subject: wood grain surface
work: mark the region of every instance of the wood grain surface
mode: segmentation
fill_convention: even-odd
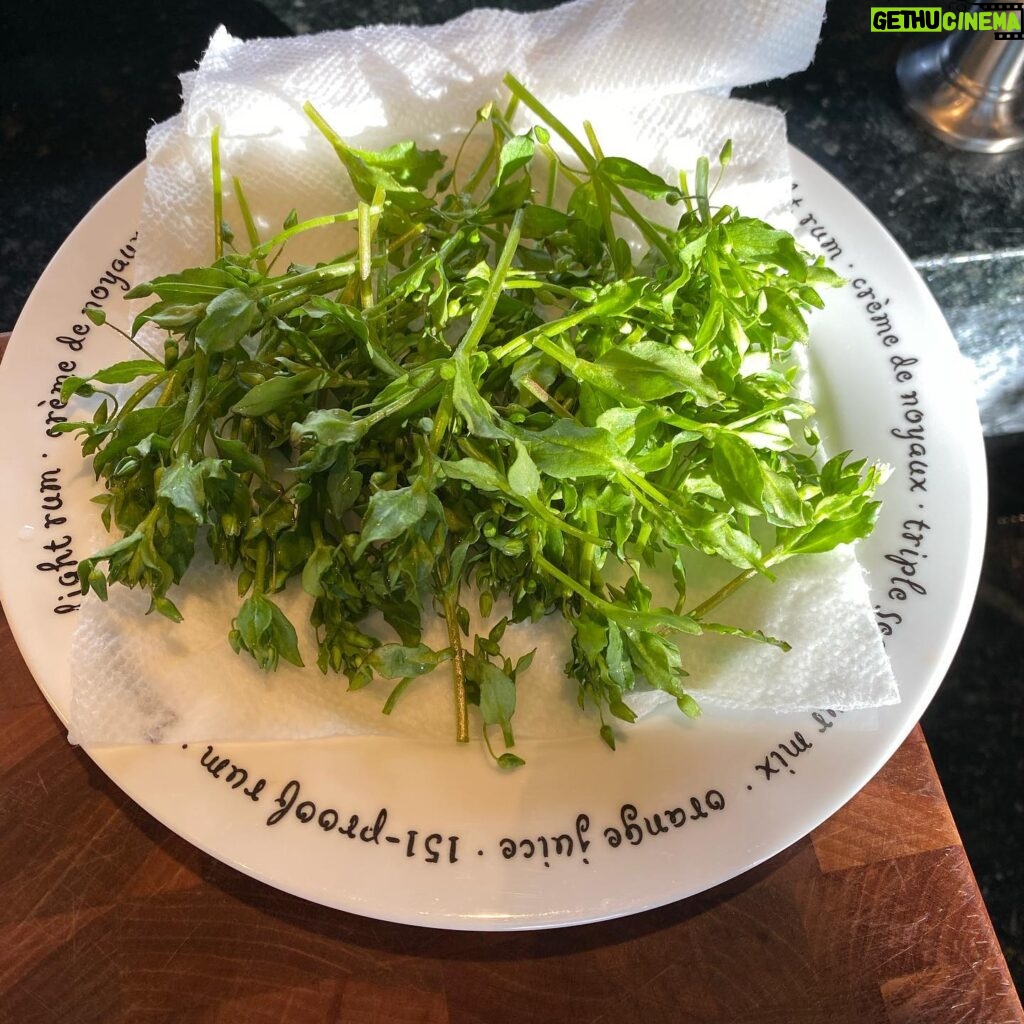
[[[140,1024],[322,1021],[367,1024],[442,1024],[636,1021],[679,1024],[1022,1024],[1024,1016],[919,728],[861,794],[812,834],[757,869],[697,897],[619,921],[552,931],[508,934],[447,932],[377,922],[321,907],[269,888],[201,853],[140,810],[78,750],[68,745],[64,729],[37,689],[0,614],[0,1023]]]

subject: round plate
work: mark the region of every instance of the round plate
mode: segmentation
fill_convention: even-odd
[[[819,410],[827,450],[849,450],[893,465],[878,528],[858,549],[903,698],[901,704],[867,712],[709,713],[695,723],[656,713],[629,730],[614,754],[594,738],[519,743],[528,768],[501,774],[475,748],[368,736],[285,743],[90,748],[89,755],[129,795],[171,829],[219,859],[280,889],[340,909],[394,921],[460,929],[514,929],[568,925],[633,913],[691,895],[737,875],[796,841],[833,813],[874,775],[912,728],[940,683],[965,626],[980,569],[985,515],[984,449],[966,367],[931,295],[894,241],[862,205],[809,159],[793,152],[795,211],[800,239],[848,281],[813,321],[812,363],[819,382]],[[70,702],[69,650],[79,599],[74,568],[95,511],[87,502],[96,487],[72,437],[47,433],[61,414],[61,375],[91,371],[118,357],[114,332],[93,330],[80,311],[89,300],[122,319],[119,297],[129,285],[143,178],[141,167],[126,177],[95,207],[54,258],[25,307],[0,370],[0,451],[6,495],[0,513],[0,596],[25,659],[50,703],[65,722]]]

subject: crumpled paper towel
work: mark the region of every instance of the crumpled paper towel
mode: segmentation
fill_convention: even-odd
[[[334,152],[301,112],[309,99],[344,138],[356,146],[373,149],[407,137],[452,153],[485,101],[501,97],[500,77],[510,69],[570,126],[591,119],[606,152],[628,156],[670,176],[733,139],[735,158],[719,195],[749,213],[785,223],[791,187],[783,117],[779,112],[724,97],[728,88],[800,70],[812,59],[823,14],[824,0],[736,0],[732,3],[580,0],[534,15],[478,9],[442,26],[419,28],[381,26],[289,39],[240,42],[219,29],[198,69],[183,77],[183,110],[150,132],[137,280],[212,259],[209,135],[218,126],[224,174],[241,178],[263,237],[276,231],[293,206],[302,219],[351,207],[352,193]],[[357,693],[346,692],[344,679],[286,665],[270,676],[230,650],[226,637],[237,601],[233,579],[199,557],[185,587],[170,595],[186,617],[180,626],[144,613],[148,597],[113,587],[108,603],[86,600],[73,643],[72,738],[84,744],[299,738],[351,733],[392,733],[443,738],[453,732],[448,666],[412,685],[388,719],[379,713],[390,684],[382,680]],[[862,708],[897,702],[899,693],[876,629],[862,572],[850,548],[781,566],[776,584],[757,580],[729,599],[721,617],[786,638],[792,652],[717,636],[684,642],[690,687],[702,705],[752,709]],[[559,736],[595,727],[575,706],[575,686],[561,672],[568,655],[567,628],[555,617],[546,623],[510,627],[503,642],[510,657],[538,646],[538,656],[520,688],[517,736]],[[338,240],[305,237],[288,252],[299,263],[327,256]],[[294,585],[279,601],[298,627],[306,618],[305,595]],[[433,647],[447,645],[440,621],[424,637]],[[315,661],[313,636],[299,632],[305,659]],[[240,224],[226,188],[225,220]],[[635,704],[643,712],[657,701],[641,696]]]

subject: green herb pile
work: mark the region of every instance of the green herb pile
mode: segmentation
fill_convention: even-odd
[[[309,105],[306,111],[335,148],[360,199],[355,210],[302,222],[293,214],[274,238],[259,239],[239,182],[235,182],[248,240],[241,244],[221,221],[220,167],[214,138],[216,262],[144,283],[128,294],[155,298],[131,329],[153,324],[167,332],[163,360],[134,359],[65,383],[61,397],[101,395],[92,421],[72,423],[106,488],[98,498],[106,526],[121,538],[79,564],[83,587],[103,598],[112,582],[149,590],[154,611],[179,619],[167,590],[184,578],[198,543],[237,572],[240,603],[229,641],[269,670],[281,659],[302,665],[295,630],[272,597],[289,584],[309,593],[319,669],[341,672],[355,689],[377,676],[396,681],[386,712],[412,680],[446,661],[452,666],[457,739],[469,738],[467,704],[479,705],[483,722],[512,747],[516,692],[531,659],[502,655],[505,624],[562,614],[574,631],[565,671],[578,683],[578,703],[600,710],[601,736],[614,747],[610,718],[634,719],[623,698],[641,682],[672,694],[684,715],[695,715],[677,635],[725,633],[783,645],[781,641],[709,619],[712,609],[744,582],[795,554],[822,552],[868,534],[876,517],[879,470],[839,455],[819,465],[809,406],[796,395],[792,345],[808,337],[803,311],[822,304],[816,286],[838,283],[832,271],[800,249],[790,234],[712,202],[707,160],[673,184],[628,159],[604,155],[589,123],[582,141],[510,75],[508,108],[484,107],[474,128],[493,136],[482,163],[469,169],[406,141],[376,153],[348,147]],[[296,233],[343,221],[352,223],[352,248],[324,265],[279,267],[281,251]],[[696,550],[736,566],[733,582],[696,607],[687,607],[687,559]],[[646,578],[655,564],[670,568],[678,598],[672,608],[654,607]],[[434,651],[420,641],[424,615],[446,620],[449,646]],[[470,602],[486,617],[498,601],[510,610],[486,635],[470,635]],[[375,611],[394,629],[395,642],[383,642],[363,629]],[[522,135],[509,125],[521,105],[540,123]],[[142,381],[121,404],[104,386]],[[648,199],[662,204],[661,224],[638,212]],[[557,135],[573,156],[563,160],[551,145]],[[622,236],[642,238],[642,257]],[[500,765],[522,763],[506,751]]]

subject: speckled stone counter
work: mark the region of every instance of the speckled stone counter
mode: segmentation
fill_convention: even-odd
[[[788,80],[744,88],[741,95],[785,109],[792,142],[848,186],[881,220],[916,263],[943,308],[965,354],[974,362],[986,428],[992,491],[991,534],[979,599],[955,664],[923,723],[953,811],[1018,985],[1024,984],[1020,907],[1024,896],[1024,807],[1019,783],[1024,775],[1024,659],[1019,638],[1024,620],[1023,436],[1024,422],[1021,296],[1024,284],[1024,150],[998,157],[958,153],[925,135],[903,114],[893,71],[903,37],[869,34],[866,6],[833,0],[814,65]],[[39,0],[6,13],[0,128],[3,134],[0,288],[0,329],[10,328],[45,263],[90,206],[143,156],[146,128],[178,110],[177,73],[194,66],[213,28],[222,22],[237,36],[280,35],[382,21],[437,22],[476,5],[464,1],[359,3],[338,0],[183,0],[176,4],[110,5]],[[551,4],[522,2],[497,4],[527,11]]]

